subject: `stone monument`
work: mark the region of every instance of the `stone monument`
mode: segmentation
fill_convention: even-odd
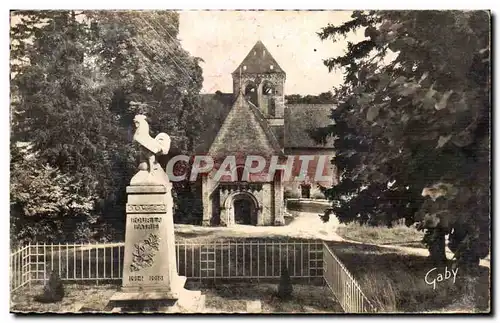
[[[133,140],[140,145],[141,153],[141,160],[138,173],[134,175],[126,191],[128,196],[126,208],[126,229],[122,285],[121,290],[113,295],[108,306],[114,312],[202,312],[205,299],[200,291],[191,291],[184,288],[186,277],[179,276],[177,270],[174,229],[173,222],[173,201],[171,193],[172,186],[167,175],[156,159],[158,155],[166,155],[170,148],[170,137],[164,133],[160,133],[153,139],[149,134],[149,126],[144,115],[135,115],[134,122],[136,129]]]

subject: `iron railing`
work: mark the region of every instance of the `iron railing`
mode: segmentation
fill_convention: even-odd
[[[30,260],[29,253],[30,249],[29,246],[25,246],[18,249],[10,254],[10,278],[11,290],[14,291],[24,286],[30,282]]]
[[[322,262],[322,242],[312,242],[296,241],[278,242],[263,240],[251,240],[229,241],[225,240],[209,242],[176,242],[176,248],[178,273],[192,279],[236,279],[240,278],[255,279],[276,278],[280,277],[282,268],[286,266],[291,277],[298,278],[307,278],[322,277],[323,273]],[[88,244],[39,244],[29,245],[11,253],[11,290],[13,291],[32,281],[46,281],[50,272],[55,271],[63,281],[86,281],[121,280],[122,274],[124,243]]]
[[[333,252],[326,243],[323,243],[323,258],[324,280],[346,313],[370,313],[375,312],[375,309],[362,291],[358,283],[344,265]]]
[[[286,266],[291,278],[323,278],[337,300],[346,313],[359,313],[376,312],[359,285],[346,268],[325,242],[307,241],[233,240],[206,242],[192,242],[186,241],[176,242],[177,267],[179,274],[191,279],[205,280],[210,279],[253,279],[280,278],[282,267]],[[28,284],[44,281],[48,278],[50,272],[55,271],[63,281],[110,281],[122,279],[124,243],[89,244],[30,244],[11,253],[10,260],[10,276],[11,292],[15,291]]]

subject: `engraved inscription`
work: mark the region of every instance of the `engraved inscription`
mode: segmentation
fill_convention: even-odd
[[[155,234],[151,233],[148,238],[141,242],[134,244],[134,250],[132,254],[133,256],[132,264],[130,265],[130,269],[132,272],[137,271],[144,268],[151,267],[154,262],[154,257],[159,249],[159,237]]]
[[[138,281],[143,281],[143,278],[145,277],[138,275],[134,275],[136,276],[129,276],[129,281],[135,282]]]
[[[128,213],[142,213],[161,212],[166,212],[166,205],[164,204],[127,204],[126,207]]]
[[[162,221],[162,217],[135,217],[137,218],[132,218],[130,219],[133,224],[133,228],[136,230],[148,230],[159,229],[159,225]]]
[[[161,275],[157,275],[153,276],[149,276],[149,281],[163,281],[163,276]]]

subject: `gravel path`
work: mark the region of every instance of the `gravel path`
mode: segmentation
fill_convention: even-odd
[[[194,238],[202,240],[207,239],[238,238],[242,237],[249,238],[265,238],[278,237],[308,239],[319,239],[329,241],[342,241],[343,239],[336,233],[336,229],[339,224],[336,218],[332,219],[328,223],[323,223],[317,213],[305,212],[300,212],[288,225],[282,226],[263,226],[241,225],[234,225],[230,227],[204,227],[192,225],[175,225],[175,231],[178,237],[184,237],[190,239]]]

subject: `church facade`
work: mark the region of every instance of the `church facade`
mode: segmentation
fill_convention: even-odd
[[[202,95],[201,102],[209,127],[203,136],[198,152],[210,155],[214,161],[214,168],[209,172],[201,175],[201,184],[203,208],[203,225],[216,225],[229,226],[235,224],[262,225],[284,225],[284,200],[288,197],[321,197],[320,187],[329,187],[336,184],[336,171],[330,160],[334,156],[333,137],[322,143],[317,143],[310,135],[315,129],[328,126],[332,123],[330,116],[333,106],[328,104],[310,105],[305,104],[287,105],[284,92],[286,74],[262,42],[258,41],[232,74],[233,80],[233,93],[218,93]],[[260,172],[243,176],[245,163],[248,156],[260,156],[266,161],[264,169]],[[230,171],[236,174],[236,178],[229,176],[218,178],[214,175],[219,168],[227,166],[223,163],[227,156],[234,156],[236,166]],[[272,178],[268,177],[270,164],[285,164],[290,156],[294,159],[291,176],[287,177],[283,169],[278,169]],[[302,159],[308,159],[308,167],[301,167]],[[315,180],[321,172],[322,181]],[[300,174],[301,180],[295,180]]]

